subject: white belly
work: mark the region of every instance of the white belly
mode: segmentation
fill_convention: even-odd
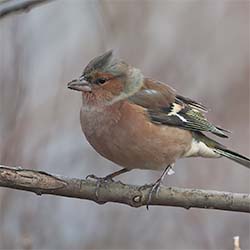
[[[199,156],[209,158],[216,158],[220,157],[220,155],[214,152],[213,149],[208,147],[205,143],[201,141],[196,141],[198,140],[194,139],[192,141],[191,147],[184,155],[184,157],[192,157]]]

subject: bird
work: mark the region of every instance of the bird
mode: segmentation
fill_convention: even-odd
[[[119,175],[134,169],[145,169],[163,171],[160,177],[153,185],[152,192],[158,189],[165,175],[171,172],[176,161],[181,158],[196,157],[215,158],[226,157],[250,169],[250,159],[229,149],[225,146],[208,136],[209,133],[222,138],[228,138],[229,131],[213,124],[206,118],[205,114],[208,110],[203,104],[178,94],[174,89],[165,83],[151,78],[145,77],[140,70],[114,56],[114,50],[110,50],[96,57],[87,64],[79,78],[70,81],[67,85],[69,89],[82,92],[82,106],[80,112],[81,128],[88,142],[101,156],[119,165],[121,169],[101,179],[110,180]],[[98,177],[91,175],[94,179]]]

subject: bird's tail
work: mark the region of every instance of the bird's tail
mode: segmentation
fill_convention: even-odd
[[[228,149],[220,148],[214,148],[213,151],[220,155],[232,160],[248,168],[250,168],[250,159],[237,153],[232,151]]]
[[[200,132],[196,132],[194,135],[195,138],[200,141],[206,144],[206,145],[210,150],[212,149],[214,153],[215,153],[220,156],[223,156],[240,164],[248,168],[250,168],[250,159],[233,151],[228,149],[223,145],[208,137],[202,133]]]

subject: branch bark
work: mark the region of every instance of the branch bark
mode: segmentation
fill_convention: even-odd
[[[52,1],[54,0],[30,0],[14,1],[8,0],[10,1],[0,1],[0,18],[6,17],[8,15],[12,14],[16,12],[27,12],[31,9],[39,5],[47,3]]]
[[[151,187],[148,185],[142,187],[133,185],[127,185],[120,182],[102,182],[98,189],[98,200],[96,196],[96,182],[83,179],[63,177],[63,176],[49,174],[45,172],[27,169],[23,169],[20,167],[12,167],[0,165],[0,186],[5,187],[33,192],[39,195],[46,194],[91,200],[101,204],[108,202],[115,202],[129,205],[133,207],[138,207],[146,205]],[[210,209],[215,209],[250,213],[250,194],[245,194],[195,189],[188,189],[173,187],[164,187],[162,186],[156,196],[154,193],[150,202],[148,205],[157,205],[182,207],[188,209],[192,207]]]

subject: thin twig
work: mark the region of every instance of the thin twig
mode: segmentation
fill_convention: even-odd
[[[113,202],[125,204],[135,207],[143,206],[147,204],[151,186],[142,186],[144,187],[124,184],[120,182],[103,182],[100,186],[98,192],[98,200],[96,196],[96,182],[84,179],[72,178],[49,174],[45,172],[19,168],[21,167],[12,167],[0,165],[0,186],[5,187],[33,192],[39,195],[46,194],[77,198],[91,200],[101,204],[108,202]],[[250,213],[250,194],[245,194],[195,189],[188,189],[173,187],[161,187],[157,195],[152,195],[149,205],[157,205],[182,207],[188,209],[192,207],[210,209],[215,209]]]
[[[0,18],[2,18],[14,13],[19,12],[27,12],[33,8],[39,5],[47,3],[52,1],[54,0],[30,0],[14,1],[8,0],[10,1],[6,1],[0,2]]]

